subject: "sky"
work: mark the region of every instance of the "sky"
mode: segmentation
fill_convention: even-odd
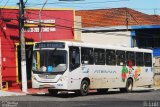
[[[148,14],[153,14],[160,15],[160,0],[80,0],[76,1],[70,0],[62,0],[64,1],[58,0],[24,0],[22,1],[26,2],[26,7],[37,7],[42,8],[44,3],[47,1],[46,5],[43,7],[48,8],[66,8],[78,10],[82,10],[97,9],[102,9],[115,8],[126,7],[131,8],[138,11]],[[0,5],[3,9],[3,7],[12,6],[17,6],[16,4],[20,1],[18,0],[0,0]]]

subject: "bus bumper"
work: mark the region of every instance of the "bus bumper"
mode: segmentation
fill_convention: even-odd
[[[32,88],[48,88],[57,89],[66,90],[67,88],[67,86],[62,83],[63,82],[51,83],[46,83],[42,82],[44,83],[36,81],[32,81]]]

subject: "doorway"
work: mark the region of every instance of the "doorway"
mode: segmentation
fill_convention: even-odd
[[[27,76],[27,80],[28,88],[31,88],[32,84],[31,83],[31,74],[32,60],[33,47],[32,43],[31,45],[25,45],[26,51],[26,70],[27,74],[26,72]],[[17,71],[18,69],[18,83],[21,84],[21,50],[20,45],[17,45],[17,53],[18,67]]]

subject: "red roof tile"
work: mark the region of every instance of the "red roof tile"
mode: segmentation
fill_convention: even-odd
[[[82,18],[82,27],[96,27],[113,26],[126,26],[128,21],[128,25],[160,25],[160,16],[156,15],[150,15],[142,13],[138,11],[127,8],[113,8],[111,9],[106,9],[88,10],[80,10],[76,11],[76,16],[81,16]]]

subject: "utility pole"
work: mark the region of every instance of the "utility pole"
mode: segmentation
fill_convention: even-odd
[[[27,92],[27,82],[26,67],[26,57],[25,53],[26,55],[25,50],[25,45],[24,30],[24,8],[25,8],[23,0],[19,0],[19,24],[20,28],[19,32],[20,36],[21,52],[21,78],[22,88],[22,92],[28,93]]]

